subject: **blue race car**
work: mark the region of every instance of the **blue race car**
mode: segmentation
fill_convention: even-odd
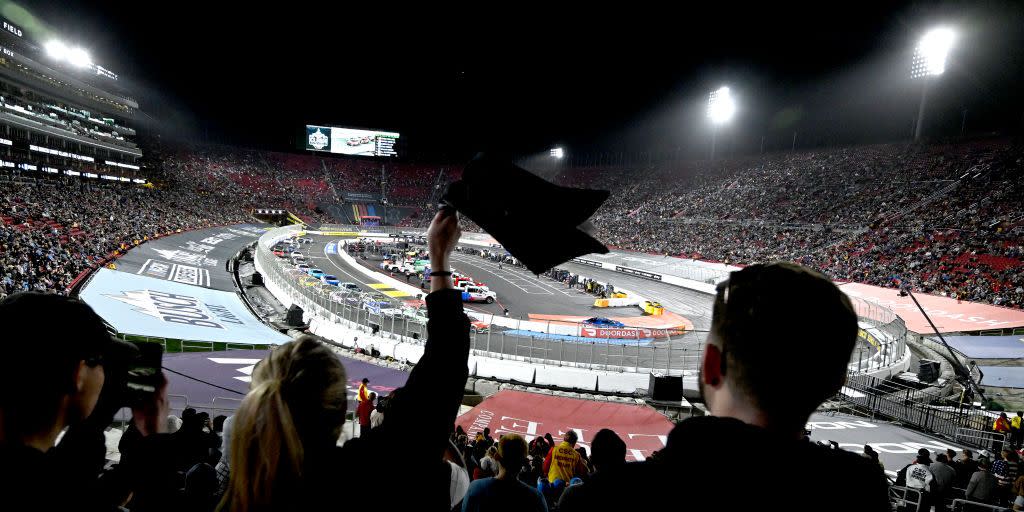
[[[328,285],[339,286],[339,281],[337,277],[333,275],[323,275],[320,279],[323,284]]]
[[[325,274],[321,269],[317,268],[311,268],[308,272],[310,276],[314,277],[315,278],[320,278],[324,276]]]
[[[600,327],[613,327],[620,328],[626,326],[621,322],[602,317],[593,317],[587,319],[582,322],[585,324],[592,325]]]

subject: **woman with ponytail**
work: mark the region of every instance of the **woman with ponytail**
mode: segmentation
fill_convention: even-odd
[[[338,448],[337,444],[346,413],[347,395],[345,371],[338,358],[330,350],[310,337],[303,337],[277,348],[254,368],[250,390],[234,416],[230,452],[230,483],[219,509],[228,512],[301,511],[331,509],[358,510],[363,507],[411,510],[449,510],[450,469],[442,459],[468,376],[469,322],[462,310],[461,293],[453,289],[449,277],[444,275],[431,278],[431,292],[426,299],[429,317],[428,336],[423,355],[410,374],[405,386],[389,402],[388,414],[380,426]],[[455,213],[444,209],[436,215],[427,233],[433,271],[449,271],[449,256],[459,238],[458,219]],[[399,492],[387,493],[382,503],[379,494],[365,491],[377,480],[386,482],[398,474],[399,462],[406,486]]]

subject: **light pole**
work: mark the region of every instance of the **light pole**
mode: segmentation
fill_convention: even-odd
[[[718,89],[710,93],[708,103],[707,116],[712,125],[712,132],[710,156],[710,160],[714,161],[716,142],[718,127],[728,122],[734,115],[736,108],[735,102],[731,94],[729,87],[723,86]]]
[[[915,50],[911,72],[911,79],[922,79],[922,90],[914,136],[915,141],[920,140],[923,124],[923,118],[926,106],[928,89],[932,78],[944,73],[946,66],[946,61],[955,39],[954,31],[947,27],[939,27],[930,30],[922,36]]]

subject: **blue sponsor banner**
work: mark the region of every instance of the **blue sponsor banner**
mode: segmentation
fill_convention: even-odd
[[[328,254],[337,254],[337,242],[329,242],[325,247],[325,253]]]
[[[235,293],[213,290],[141,275],[100,268],[79,296],[120,333],[189,340],[253,344],[280,344],[289,341],[289,337],[270,328],[253,316]]]

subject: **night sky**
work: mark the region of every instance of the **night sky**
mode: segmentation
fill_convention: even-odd
[[[954,26],[959,38],[948,69],[931,90],[926,131],[933,136],[957,136],[966,108],[968,132],[1021,131],[1024,109],[1024,8],[1012,2],[818,3],[818,7],[728,6],[716,11],[633,3],[562,8],[517,3],[489,13],[479,3],[445,10],[405,10],[396,3],[366,2],[325,9],[328,2],[283,2],[258,9],[255,2],[149,2],[159,7],[142,12],[143,2],[16,1],[63,39],[90,49],[94,61],[122,75],[149,114],[163,121],[172,135],[272,149],[294,148],[296,134],[306,122],[401,131],[412,151],[458,154],[492,146],[525,153],[564,143],[570,151],[673,151],[699,156],[710,132],[703,116],[708,91],[727,83],[739,98],[739,117],[720,135],[727,152],[757,152],[763,136],[768,150],[789,148],[795,130],[801,147],[899,140],[910,136],[920,94],[920,83],[909,80],[909,62],[917,37],[936,23]]]

